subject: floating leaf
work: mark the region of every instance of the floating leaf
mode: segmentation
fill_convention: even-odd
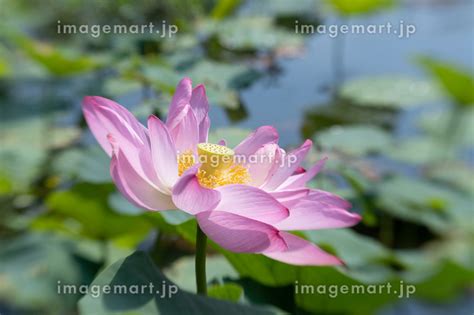
[[[77,178],[82,181],[93,183],[109,183],[112,181],[109,168],[110,159],[97,144],[96,145],[83,149],[73,149],[65,151],[56,158],[54,165],[54,170],[62,176],[68,176]]]
[[[114,190],[113,185],[96,185],[84,184],[76,184],[73,188],[67,191],[60,191],[49,195],[46,203],[51,212],[48,215],[63,223],[65,227],[69,226],[72,233],[86,237],[101,240],[111,238],[115,239],[125,246],[133,246],[144,239],[152,227],[151,223],[143,216],[137,216],[120,214],[111,210],[108,204],[108,197]]]
[[[350,267],[361,267],[370,262],[375,262],[380,261],[384,258],[388,258],[391,254],[389,250],[375,240],[359,234],[349,229],[328,229],[330,230],[312,231],[308,231],[304,233],[312,242],[332,248],[335,253]]]
[[[105,95],[111,95],[115,97],[119,96],[138,91],[144,87],[140,82],[132,80],[128,80],[121,78],[112,78],[105,81],[104,90]]]
[[[181,290],[174,284],[163,276],[156,268],[150,258],[141,252],[137,252],[111,265],[94,280],[91,286],[124,286],[128,288],[144,286],[149,289],[151,282],[154,286],[154,292],[147,290],[141,294],[130,293],[126,294],[102,294],[98,297],[94,297],[89,293],[79,301],[80,314],[108,314],[112,313],[121,314],[144,314],[148,315],[157,314],[231,314],[272,314],[272,312],[256,307],[236,304],[192,294]]]
[[[343,86],[340,95],[354,102],[360,106],[393,108],[397,109],[411,107],[431,102],[440,99],[441,95],[436,86],[431,82],[400,76],[377,76],[353,80],[347,83]]]
[[[74,257],[69,242],[54,236],[42,234],[26,234],[18,238],[1,240],[0,245],[0,301],[8,301],[8,305],[13,305],[20,309],[27,310],[34,313],[50,314],[59,313],[70,313],[80,294],[58,294],[58,283],[79,285],[88,283],[88,276],[84,272],[86,271]]]
[[[446,183],[452,186],[464,191],[469,194],[474,195],[474,168],[462,163],[448,162],[444,163],[435,164],[429,167],[427,171],[428,177],[436,181]]]
[[[209,61],[200,61],[191,68],[187,70],[185,74],[191,77],[194,82],[198,82],[203,84],[206,86],[206,90],[210,103],[232,109],[237,109],[240,105],[238,90],[248,85],[259,77],[259,73],[241,65],[234,65]]]
[[[474,228],[466,222],[465,218],[470,216],[471,200],[462,195],[438,185],[417,179],[413,179],[397,175],[383,182],[377,186],[378,192],[378,203],[384,210],[389,212],[396,217],[406,220],[423,224],[440,234],[447,233],[452,229],[459,229],[470,231]]]
[[[450,138],[449,139],[450,144],[466,147],[474,147],[474,137],[472,136],[474,133],[474,109],[466,108],[456,114],[457,116],[453,118],[453,113],[446,111],[439,111],[427,113],[421,116],[419,123],[422,129],[429,133],[433,138],[441,140]],[[449,132],[454,133],[452,136],[447,134]],[[456,121],[452,122],[454,118]]]
[[[316,134],[314,138],[316,142],[320,144],[323,148],[358,156],[372,153],[381,152],[387,149],[391,143],[391,138],[389,134],[383,130],[377,127],[365,125],[351,125],[353,126],[338,127],[334,127]]]
[[[215,33],[220,44],[229,50],[246,51],[260,51],[271,50],[283,47],[301,47],[303,43],[303,38],[299,36],[295,36],[294,32],[292,32],[276,27],[271,18],[263,17],[240,17],[216,22],[210,21],[203,29],[208,33]]]
[[[441,142],[437,139],[427,137],[423,137],[414,137],[405,139],[396,143],[390,148],[386,152],[387,155],[396,160],[422,165],[444,159],[451,155],[446,149]]]
[[[183,257],[174,262],[170,267],[163,270],[164,274],[181,288],[191,292],[196,292],[195,275],[195,258],[193,257]],[[213,256],[215,255],[207,257],[206,262],[207,278],[209,282],[215,281],[220,282],[225,278],[238,278],[238,274],[225,258],[221,256]]]
[[[0,171],[4,176],[8,178],[12,185],[12,191],[22,191],[26,190],[31,182],[41,173],[44,161],[47,157],[49,150],[64,146],[78,138],[79,133],[77,129],[73,127],[66,127],[56,126],[50,115],[39,115],[33,118],[17,119],[9,119],[7,115],[1,119],[0,133],[2,134],[0,150]]]

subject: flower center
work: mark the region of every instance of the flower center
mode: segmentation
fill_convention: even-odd
[[[233,162],[234,152],[233,150],[224,146],[210,143],[200,143],[197,147],[198,154],[199,158],[199,162],[201,163],[201,168],[209,174],[213,174],[216,172],[225,170],[232,166]]]
[[[242,165],[234,163],[234,151],[227,147],[210,143],[200,143],[197,147],[199,161],[201,164],[197,176],[201,185],[207,188],[215,188],[221,186],[232,184],[244,184],[249,182],[250,180],[248,169]],[[178,155],[178,172],[180,176],[190,167],[195,164],[195,157],[191,151]]]

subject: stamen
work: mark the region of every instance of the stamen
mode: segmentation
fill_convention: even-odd
[[[201,185],[207,188],[214,188],[231,184],[244,184],[250,182],[250,176],[247,167],[233,162],[234,153],[233,150],[224,146],[208,143],[202,143],[198,145],[199,163],[200,161],[201,166],[197,174],[198,179]],[[178,156],[178,172],[180,176],[189,168],[197,162],[194,155],[191,151],[187,151]]]
[[[180,176],[188,169],[195,164],[195,158],[192,152],[193,151],[186,151],[185,153],[179,154],[177,159],[178,161],[178,175]]]

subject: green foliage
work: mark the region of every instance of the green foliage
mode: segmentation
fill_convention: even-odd
[[[464,219],[470,215],[471,209],[471,199],[438,185],[419,180],[412,179],[400,176],[391,178],[379,185],[379,199],[380,205],[384,210],[389,211],[393,215],[411,221],[417,222],[427,226],[440,234],[447,233],[455,229],[459,232],[463,230],[473,232],[473,227]]]
[[[216,19],[222,19],[228,16],[240,5],[241,1],[242,0],[218,0],[216,4],[211,13],[211,16]]]
[[[37,42],[27,37],[15,36],[15,40],[24,53],[44,67],[47,71],[53,75],[60,76],[71,75],[92,70],[98,67],[99,63],[91,57],[81,55],[79,52],[72,50],[60,50],[57,48],[43,43]]]
[[[109,239],[114,239],[118,242],[130,246],[136,245],[140,241],[146,236],[152,227],[146,218],[142,216],[135,216],[120,214],[111,210],[107,202],[107,196],[115,189],[110,185],[102,185],[78,184],[69,190],[65,191],[59,191],[51,194],[46,201],[51,214],[49,218],[53,217],[64,225],[70,232],[87,237],[100,240]],[[41,226],[42,219],[40,219],[34,225]],[[75,224],[70,224],[72,219]]]
[[[43,113],[42,109],[34,108],[35,103],[31,103],[33,108],[29,113],[35,113],[34,116],[25,115],[19,108],[21,106],[9,108],[3,111],[0,120],[0,131],[2,135],[0,150],[0,158],[1,172],[11,191],[16,192],[23,192],[27,191],[31,182],[41,175],[43,164],[47,159],[50,151],[67,145],[76,139],[79,134],[77,128],[70,126],[64,126],[56,125],[54,118],[56,114],[53,110],[45,108]]]
[[[54,172],[68,178],[75,178],[81,181],[93,183],[107,183],[111,181],[110,172],[108,168],[102,167],[107,164],[110,159],[99,146],[94,146],[83,149],[73,149],[67,150],[57,155],[54,162]]]
[[[395,0],[326,0],[338,13],[344,16],[347,16],[372,13],[392,6],[395,4]]]
[[[62,295],[58,294],[57,284],[83,284],[88,282],[91,270],[89,265],[80,262],[74,255],[73,243],[60,238],[44,234],[26,234],[16,238],[8,239],[0,241],[0,301],[10,303],[19,309],[46,314],[57,313],[68,313],[74,306],[80,295]]]
[[[446,94],[452,100],[455,105],[470,107],[474,105],[474,78],[472,74],[457,66],[444,62],[428,57],[420,57],[418,60],[425,70],[432,74]]]
[[[3,77],[10,73],[10,68],[5,60],[1,58],[2,56],[0,55],[0,77]]]
[[[233,302],[238,302],[241,297],[242,297],[243,293],[243,288],[235,284],[226,284],[222,285],[214,285],[208,288],[208,295],[213,298],[224,300],[227,300]]]
[[[143,285],[148,288],[150,283],[153,283],[155,290],[161,290],[160,294],[146,292],[142,294],[109,294],[94,298],[91,293],[82,298],[79,304],[81,314],[106,314],[110,313],[125,314],[190,314],[272,314],[272,312],[260,308],[236,304],[196,295],[179,290],[174,294],[170,294],[174,284],[164,277],[161,272],[157,270],[150,258],[143,253],[138,252],[113,264],[99,274],[99,275],[90,286],[119,285],[125,285],[130,288],[134,286],[139,288]]]

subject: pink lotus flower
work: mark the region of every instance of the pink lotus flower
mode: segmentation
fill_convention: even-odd
[[[351,204],[330,192],[304,187],[324,166],[325,158],[307,171],[299,167],[313,144],[309,139],[298,148],[287,153],[277,145],[278,134],[272,126],[264,126],[257,129],[232,150],[222,141],[218,144],[207,144],[210,124],[208,113],[209,107],[204,86],[199,85],[193,89],[191,79],[185,78],[179,84],[172,100],[166,123],[154,116],[150,116],[146,127],[139,123],[131,113],[115,102],[98,96],[84,97],[83,109],[86,120],[96,139],[112,159],[110,169],[112,178],[120,191],[129,201],[139,207],[151,210],[180,209],[195,216],[202,231],[223,248],[236,252],[260,253],[273,259],[296,265],[337,265],[342,263],[339,259],[323,251],[314,244],[285,231],[348,227],[360,221],[360,215],[348,212]],[[243,161],[237,163],[237,156]]]

